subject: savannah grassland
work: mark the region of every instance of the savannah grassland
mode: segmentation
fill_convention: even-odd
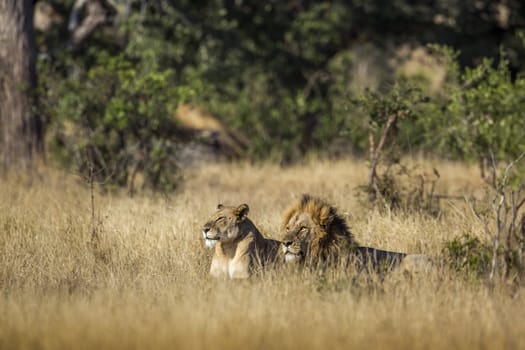
[[[14,177],[0,181],[0,349],[136,349],[155,348],[188,349],[256,348],[303,349],[361,349],[365,348],[390,349],[525,349],[525,294],[500,283],[492,287],[444,267],[438,267],[432,272],[409,277],[393,273],[382,282],[360,283],[341,271],[329,271],[325,275],[290,269],[274,271],[247,281],[216,281],[206,276],[211,254],[203,246],[200,228],[219,202],[227,204],[248,203],[251,209],[249,216],[265,235],[280,238],[281,211],[303,193],[321,195],[339,208],[361,244],[392,250],[440,256],[445,242],[467,233],[487,241],[482,225],[462,201],[441,201],[442,214],[438,217],[416,214],[398,214],[367,209],[355,196],[355,187],[365,183],[367,169],[364,161],[347,160],[338,162],[316,161],[284,169],[274,165],[214,165],[189,172],[181,189],[174,194],[144,194],[133,197],[104,191],[98,186],[95,192],[96,229],[101,239],[96,251],[88,244],[91,233],[90,191],[83,181],[73,176],[44,171],[39,179],[25,180]],[[424,160],[423,168],[437,167],[442,175],[437,188],[440,194],[483,196],[483,186],[476,167],[442,161]]]

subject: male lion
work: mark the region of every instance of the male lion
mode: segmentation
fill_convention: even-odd
[[[263,238],[263,236],[247,216],[249,209],[248,204],[242,204],[236,207],[219,204],[216,211],[204,226],[202,233],[204,237],[206,246],[210,248],[215,248],[210,270],[210,274],[215,277],[246,278],[250,276],[255,270],[275,261],[278,255],[280,242],[275,240]]]
[[[322,264],[356,263],[359,269],[371,269],[377,271],[394,267],[400,264],[406,265],[409,270],[426,263],[430,260],[427,256],[422,254],[408,254],[381,250],[369,247],[359,246],[350,231],[345,221],[337,212],[335,208],[318,198],[305,194],[299,201],[285,210],[283,224],[286,233],[282,243],[282,249],[286,262],[300,262],[315,266]]]

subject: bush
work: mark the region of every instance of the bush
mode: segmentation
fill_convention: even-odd
[[[463,158],[485,161],[493,156],[497,159],[508,161],[517,157],[525,150],[521,141],[525,127],[525,112],[522,107],[525,99],[525,78],[520,75],[513,77],[509,67],[509,62],[502,51],[498,64],[491,59],[484,59],[482,63],[472,68],[465,68],[462,72],[457,61],[459,53],[447,48],[434,47],[448,65],[448,79],[445,89],[447,102],[442,105],[442,113],[435,114],[433,118],[425,119],[423,126],[427,135],[440,135],[440,139],[436,145],[444,155],[448,153],[458,155]]]
[[[174,123],[170,115],[178,101],[179,90],[173,85],[173,72],[169,70],[159,70],[145,67],[124,54],[112,56],[105,53],[99,55],[96,63],[83,74],[68,76],[65,80],[53,81],[46,80],[45,84],[54,84],[46,90],[51,91],[47,96],[47,110],[51,123],[50,128],[53,134],[52,143],[52,152],[69,169],[87,175],[91,167],[94,167],[97,181],[106,181],[121,186],[126,186],[133,192],[135,178],[138,173],[143,174],[143,183],[151,188],[165,190],[172,189],[178,181],[177,163],[175,159],[177,142]]]
[[[395,147],[400,152],[424,151],[439,156],[487,161],[493,153],[496,159],[514,159],[523,149],[521,138],[525,125],[522,103],[525,97],[525,79],[519,72],[523,65],[519,57],[524,52],[517,33],[512,32],[513,62],[501,53],[499,60],[474,61],[483,55],[496,56],[484,40],[482,53],[467,52],[460,56],[459,51],[435,46],[434,53],[449,70],[445,85],[440,91],[432,92],[430,101],[420,103],[426,82],[416,77],[410,82],[395,76],[397,56],[401,48],[431,42],[457,42],[460,35],[470,48],[473,28],[484,28],[488,18],[498,24],[493,12],[463,21],[471,6],[455,4],[451,13],[449,2],[415,7],[406,0],[388,4],[381,2],[310,2],[292,5],[285,2],[235,3],[221,0],[202,2],[182,1],[129,1],[127,5],[103,2],[114,10],[107,23],[94,32],[81,47],[72,51],[64,48],[70,35],[65,22],[37,38],[48,62],[41,61],[38,72],[42,86],[40,97],[47,116],[53,155],[75,171],[85,172],[89,163],[95,163],[101,181],[109,176],[116,185],[130,185],[136,170],[145,174],[144,181],[154,188],[172,188],[177,180],[177,168],[171,157],[178,152],[170,118],[178,102],[194,102],[220,118],[231,128],[239,129],[251,139],[247,153],[255,160],[274,158],[284,163],[299,160],[309,152],[346,154],[350,153],[365,154],[369,149],[369,131],[377,138],[390,114],[404,115],[402,126],[396,130]],[[457,24],[451,37],[434,31],[436,8],[450,12],[450,20]],[[72,0],[51,1],[65,19],[70,14]],[[355,94],[364,86],[378,87],[360,96]],[[472,68],[462,68],[459,61],[471,63]],[[424,29],[427,35],[422,36],[418,29]],[[348,98],[356,102],[348,106]],[[500,44],[492,41],[491,48]]]
[[[481,242],[478,238],[466,234],[462,236],[446,243],[444,249],[443,249],[446,260],[451,268],[457,271],[461,271],[473,276],[478,277],[486,276],[490,270],[490,264],[492,257],[492,246],[488,243]]]

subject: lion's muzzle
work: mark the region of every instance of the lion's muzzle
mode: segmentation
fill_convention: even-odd
[[[302,260],[303,256],[302,252],[298,246],[292,241],[285,241],[283,242],[282,243],[282,249],[284,254],[285,260],[288,263],[294,263],[299,262]]]

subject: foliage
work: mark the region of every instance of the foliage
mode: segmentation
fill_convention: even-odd
[[[308,152],[336,154],[365,153],[369,148],[368,130],[380,131],[384,107],[410,111],[419,118],[407,118],[397,132],[396,147],[403,152],[423,151],[447,157],[478,159],[492,152],[500,159],[512,157],[521,150],[519,138],[525,126],[520,103],[523,99],[523,57],[525,53],[519,30],[524,6],[520,1],[513,0],[499,6],[488,0],[451,1],[447,0],[415,5],[409,0],[381,1],[264,2],[215,0],[197,1],[156,1],[103,2],[108,6],[117,4],[109,22],[97,30],[81,47],[70,50],[66,44],[69,38],[66,20],[37,36],[42,58],[38,71],[42,82],[40,95],[49,130],[48,141],[61,146],[51,148],[51,154],[80,170],[84,169],[79,150],[94,142],[104,157],[115,154],[118,160],[95,160],[104,177],[112,174],[117,184],[125,184],[135,163],[142,169],[158,169],[145,177],[155,188],[176,180],[158,173],[175,174],[171,158],[178,153],[173,141],[180,136],[169,120],[179,102],[193,102],[219,116],[229,127],[240,130],[251,138],[249,154],[254,160],[273,158],[285,163],[299,160]],[[416,91],[428,91],[428,84],[419,76],[409,82],[396,73],[397,50],[404,47],[421,47],[431,42],[452,48],[433,51],[449,69],[445,87],[431,94],[429,103],[420,104]],[[69,0],[48,0],[63,19],[68,18],[73,2]],[[80,131],[69,135],[75,137],[65,141],[62,130],[67,126]],[[130,149],[138,144],[143,156]],[[348,109],[348,99],[359,102]],[[143,161],[129,161],[132,156]]]
[[[479,222],[483,224],[484,231],[491,240],[491,244],[482,244],[476,239],[465,236],[460,241],[456,239],[446,244],[447,252],[450,257],[452,267],[458,269],[463,268],[470,272],[474,272],[478,275],[486,275],[491,283],[497,278],[519,285],[523,276],[524,269],[525,231],[525,214],[522,209],[525,204],[525,198],[523,191],[525,187],[523,183],[515,184],[510,180],[512,176],[511,171],[518,162],[525,156],[525,151],[519,157],[505,167],[504,171],[500,172],[493,163],[492,170],[493,174],[492,182],[487,182],[489,185],[490,203],[485,203],[492,210],[483,210],[473,207],[472,211]],[[458,263],[459,257],[462,257],[462,262]]]
[[[488,159],[493,155],[498,159],[507,161],[516,157],[524,150],[520,140],[525,129],[525,115],[521,107],[525,98],[525,78],[519,75],[513,79],[509,66],[509,62],[502,51],[499,62],[496,66],[492,59],[484,59],[480,64],[473,68],[466,68],[462,73],[453,59],[458,55],[451,50],[441,50],[449,62],[449,86],[450,100],[445,107],[444,116],[449,119],[450,131],[449,141],[464,157],[476,159]]]
[[[512,181],[514,168],[525,156],[525,150],[520,156],[508,164],[503,171],[499,171],[493,162],[491,170],[492,174],[491,181],[485,180],[491,186],[492,196],[492,215],[496,225],[490,225],[475,211],[479,220],[484,224],[484,228],[486,232],[493,240],[493,256],[491,265],[490,278],[491,282],[495,276],[501,277],[514,282],[518,282],[523,276],[525,241],[525,214],[522,209],[525,204],[525,196],[523,192],[525,186],[524,182]]]
[[[390,171],[392,165],[399,161],[400,150],[406,150],[402,140],[411,133],[421,133],[427,141],[421,141],[420,148],[433,147],[432,153],[454,155],[467,159],[479,159],[482,178],[488,179],[489,165],[495,164],[499,161],[508,161],[523,152],[521,137],[525,128],[525,116],[520,106],[525,99],[524,90],[525,80],[520,76],[512,78],[508,62],[503,55],[496,67],[487,58],[478,66],[462,70],[457,60],[458,53],[446,47],[432,46],[447,64],[448,73],[446,87],[438,96],[434,96],[430,99],[423,96],[420,90],[412,88],[409,82],[402,82],[387,92],[366,91],[358,99],[352,99],[354,110],[362,111],[368,123],[360,128],[368,130],[370,166],[368,182],[363,188],[368,195],[369,202],[374,203],[378,200],[389,208],[410,207],[401,202],[411,202],[410,195],[404,194],[394,173]],[[377,169],[382,162],[386,171],[382,174],[378,174]],[[343,131],[352,138],[351,127]],[[523,176],[517,175],[515,181],[523,180]],[[416,184],[410,192],[418,193]],[[397,126],[403,120],[402,127]],[[425,117],[417,118],[418,114]]]
[[[480,241],[477,237],[473,237],[465,233],[462,237],[456,238],[446,242],[443,250],[446,260],[452,269],[465,272],[476,277],[486,276],[490,270],[490,262],[492,258],[492,248],[490,244],[485,242]]]
[[[418,176],[422,182],[404,188],[400,181],[400,176],[406,176],[410,183],[414,174],[399,163],[400,154],[396,150],[395,144],[398,136],[399,124],[406,120],[411,121],[417,117],[416,107],[428,100],[419,89],[404,85],[397,85],[386,93],[382,94],[368,90],[357,99],[351,100],[351,104],[358,109],[362,110],[367,117],[367,124],[369,148],[369,172],[367,185],[360,187],[368,198],[368,202],[374,205],[378,204],[393,209],[419,210],[425,208],[430,210],[433,206],[433,192],[435,181],[431,187],[431,192],[427,194],[424,189],[425,183],[423,176]],[[379,165],[384,165],[385,170],[380,174]],[[394,169],[399,169],[397,173]]]
[[[173,134],[174,123],[170,118],[170,111],[177,100],[178,92],[173,86],[173,72],[169,70],[158,70],[135,63],[130,57],[124,54],[113,56],[101,53],[96,63],[85,73],[56,82],[48,96],[48,113],[53,117],[54,149],[63,155],[62,161],[76,171],[86,174],[93,165],[99,181],[107,179],[118,185],[126,186],[133,192],[134,178],[139,169],[143,173],[145,184],[157,189],[170,189],[176,182],[177,171],[174,157],[176,142]]]

